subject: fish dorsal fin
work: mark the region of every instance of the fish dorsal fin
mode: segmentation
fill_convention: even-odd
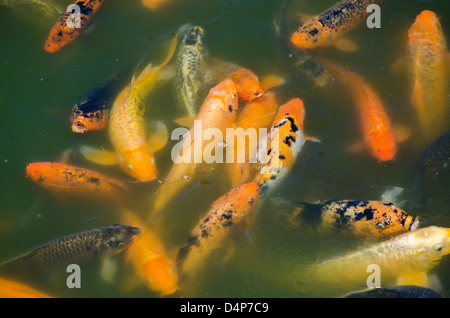
[[[116,155],[114,152],[109,151],[101,149],[97,149],[93,147],[82,145],[79,150],[82,155],[88,160],[95,163],[103,165],[115,165],[118,163]]]

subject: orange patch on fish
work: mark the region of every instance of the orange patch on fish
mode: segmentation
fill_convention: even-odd
[[[250,101],[256,98],[263,96],[265,92],[264,91],[258,78],[254,73],[247,69],[241,69],[232,73],[230,77],[235,84],[237,89],[239,98],[245,100]]]
[[[259,187],[256,183],[250,182],[242,185],[230,191],[213,202],[208,212],[199,222],[194,228],[188,241],[184,246],[180,248],[177,259],[178,269],[189,276],[194,276],[204,263],[209,255],[214,249],[227,246],[229,243],[227,240],[228,235],[236,226],[245,222],[248,215],[254,207],[258,198]]]
[[[87,198],[100,199],[107,198],[115,200],[121,200],[125,199],[127,195],[128,187],[120,181],[109,177],[100,173],[84,168],[56,162],[37,162],[27,165],[26,170],[27,176],[31,178],[36,183],[52,191],[69,194],[80,195]]]
[[[50,298],[52,297],[24,284],[12,281],[0,277],[0,298]]]
[[[72,27],[67,23],[69,18],[75,14],[71,12],[65,12],[51,30],[49,35],[44,45],[45,50],[50,53],[54,53],[60,51],[64,47],[75,40],[85,28],[92,18],[92,17],[99,9],[103,3],[103,0],[82,0],[74,2],[74,5],[77,5],[80,9],[79,29],[76,24],[76,21],[71,21],[75,25]]]
[[[123,215],[123,219],[126,224],[140,228],[141,234],[125,251],[127,261],[133,265],[137,274],[149,289],[159,292],[163,296],[173,294],[179,289],[178,284],[178,277],[176,265],[174,261],[169,256],[165,246],[161,241],[159,237],[134,214],[129,211],[122,211]]]

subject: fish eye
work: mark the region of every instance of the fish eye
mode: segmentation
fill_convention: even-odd
[[[385,224],[380,222],[381,223],[377,223],[376,226],[377,228],[384,229],[386,227]]]
[[[443,245],[444,244],[440,243],[438,244],[434,247],[435,251],[440,252],[442,250],[443,246]]]

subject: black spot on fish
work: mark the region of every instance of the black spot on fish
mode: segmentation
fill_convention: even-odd
[[[287,118],[291,123],[291,132],[295,132],[299,130],[295,123],[295,120],[291,117],[287,117]]]
[[[309,32],[310,35],[313,36],[317,35],[319,32],[316,27],[315,29],[314,29],[310,31]]]
[[[87,182],[94,183],[97,185],[101,184],[100,183],[100,180],[98,178],[90,177],[92,178],[88,178],[87,181]]]
[[[231,112],[233,111],[233,109],[232,105],[229,105],[228,107],[228,111]]]
[[[355,217],[355,221],[358,221],[364,218],[366,218],[366,220],[372,220],[373,218],[375,209],[368,207],[370,208],[366,208],[363,212],[359,213],[357,213]]]
[[[279,155],[279,159],[283,160],[287,158],[283,155]]]
[[[203,238],[207,238],[209,236],[209,232],[207,230],[203,229],[201,233],[201,237]]]
[[[292,143],[295,143],[296,140],[297,139],[292,136],[288,136],[282,141],[287,145],[289,146],[287,147],[291,147]]]
[[[89,3],[85,5],[83,1],[79,1],[75,4],[78,5],[80,8],[80,13],[85,15],[89,15],[91,14],[93,10],[89,5]]]

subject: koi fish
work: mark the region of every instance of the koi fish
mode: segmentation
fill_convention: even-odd
[[[144,100],[157,83],[162,77],[166,65],[172,57],[175,52],[177,37],[172,42],[168,55],[161,65],[154,67],[150,64],[135,78],[133,78],[130,84],[122,90],[115,100],[111,110],[109,128],[109,137],[114,148],[117,160],[122,170],[140,182],[148,182],[157,178],[158,172],[153,151],[147,142],[146,137],[146,131],[143,119],[145,109]]]
[[[310,225],[317,229],[332,229],[340,231],[346,231],[359,236],[383,237],[417,229],[419,225],[418,217],[411,216],[401,209],[390,203],[378,201],[346,200],[331,200],[319,204],[301,203],[294,208],[289,217],[294,222],[303,226]]]
[[[230,177],[231,184],[231,188],[235,188],[244,183],[251,181],[254,177],[257,171],[258,166],[257,161],[257,151],[258,141],[261,136],[259,129],[269,129],[278,110],[278,103],[275,93],[269,91],[263,96],[246,103],[240,110],[237,116],[236,123],[236,128],[242,128],[245,133],[249,128],[256,131],[255,140],[251,139],[250,134],[248,143],[244,142],[244,149],[238,148],[239,142],[235,142],[235,159],[228,169],[228,173]]]
[[[341,257],[334,258],[310,267],[304,272],[301,280],[310,286],[315,285],[330,288],[340,288],[350,290],[367,287],[368,266],[372,264],[379,265],[384,285],[414,285],[431,288],[431,281],[428,276],[428,272],[439,263],[444,256],[450,253],[450,229],[435,226],[431,226],[400,234],[390,239],[356,251]]]
[[[207,258],[209,253],[215,249],[228,245],[227,238],[231,230],[237,227],[236,225],[243,224],[246,220],[248,215],[254,207],[257,201],[259,188],[256,183],[250,182],[242,185],[232,190],[214,201],[206,215],[202,218],[192,231],[190,237],[185,245],[180,248],[177,258],[177,264],[180,271],[189,276],[194,276],[198,270],[203,264]]]
[[[128,186],[118,180],[109,177],[95,171],[80,167],[70,165],[58,162],[37,162],[27,165],[26,169],[26,173],[34,182],[55,193],[63,193],[73,195],[79,195],[84,198],[101,199],[106,198],[121,201],[126,198],[128,191]]]
[[[434,12],[426,10],[418,15],[414,23],[410,28],[408,32],[409,43],[408,50],[408,61],[413,83],[412,103],[416,110],[421,129],[422,139],[428,141],[432,140],[445,131],[449,124],[448,118],[449,108],[447,100],[447,89],[449,72],[447,66],[447,43],[441,26],[438,18]]]
[[[158,9],[168,1],[166,0],[142,0],[142,4],[146,7],[152,10],[156,10]]]
[[[94,15],[99,9],[103,3],[103,0],[80,0],[73,3],[80,8],[80,18],[79,20],[80,24],[78,28],[75,21],[73,28],[67,23],[74,13],[72,12],[65,12],[58,21],[52,28],[48,37],[44,45],[44,49],[49,53],[54,53],[60,51],[64,47],[76,39],[86,27]]]
[[[179,289],[178,284],[178,277],[176,265],[168,255],[166,248],[157,235],[148,227],[142,223],[140,219],[136,215],[129,211],[122,211],[123,215],[123,223],[131,225],[140,228],[141,232],[141,236],[133,241],[126,251],[126,260],[133,265],[137,274],[148,288],[155,291],[160,292],[162,296],[173,294]]]
[[[199,95],[204,84],[208,60],[208,52],[205,39],[204,30],[198,26],[185,25],[181,27],[179,34],[180,34],[177,47],[176,59],[177,79],[177,94],[179,99],[186,109],[189,116],[195,116],[201,104]]]
[[[398,151],[398,136],[393,128],[389,117],[385,109],[384,104],[377,93],[358,74],[327,63],[327,69],[335,71],[336,77],[348,90],[354,103],[359,116],[359,123],[365,146],[369,153],[380,162],[384,162],[394,160]],[[407,133],[403,138],[407,137]]]
[[[212,88],[203,103],[196,118],[196,122],[200,123],[200,129],[195,125],[184,135],[177,152],[174,154],[175,161],[168,175],[164,178],[164,182],[158,192],[154,205],[154,215],[159,212],[185,187],[192,183],[196,168],[200,162],[208,162],[208,158],[203,158],[203,154],[207,145],[203,141],[203,133],[206,129],[211,128],[220,130],[225,137],[226,127],[232,127],[236,118],[238,107],[238,97],[236,87],[232,80],[227,78]],[[202,158],[197,158],[199,154]]]
[[[24,277],[37,275],[38,273],[47,274],[56,272],[65,273],[68,265],[73,264],[82,264],[92,260],[116,254],[122,251],[130,245],[140,234],[140,229],[135,227],[116,224],[114,225],[101,227],[82,232],[67,235],[47,242],[41,245],[29,252],[12,260],[6,262],[0,266],[0,273],[10,276]]]
[[[376,0],[344,0],[334,5],[319,15],[312,18],[306,22],[296,31],[291,36],[290,41],[296,46],[303,49],[313,49],[319,47],[324,47],[329,46],[335,43],[345,34],[359,25],[367,14],[367,6],[377,2]]]
[[[74,194],[78,194],[97,197],[100,194],[109,198],[113,198],[122,199],[128,191],[128,186],[124,183],[116,179],[111,178],[95,171],[81,167],[70,165],[63,162],[37,162],[26,165],[26,174],[36,183],[52,191],[71,192]]]
[[[102,130],[107,126],[109,114],[110,111],[119,86],[119,80],[116,75],[93,90],[83,97],[81,101],[74,105],[70,119],[72,126],[72,131],[75,133],[79,133],[83,134],[89,131]]]
[[[33,288],[24,284],[9,280],[0,277],[0,298],[52,298],[52,297]]]
[[[387,286],[371,288],[359,291],[351,292],[343,296],[342,298],[447,298],[446,296],[429,288],[419,286],[409,285],[404,285],[400,286]]]
[[[50,19],[55,19],[59,17],[63,9],[61,6],[50,0],[0,0],[0,6],[4,6],[13,10],[22,16],[35,18],[38,14],[40,18],[41,17],[46,17]]]
[[[303,101],[298,98],[293,98],[285,104],[281,106],[272,124],[270,135],[267,140],[268,146],[267,152],[258,156],[262,163],[256,176],[255,181],[260,187],[260,194],[265,196],[275,188],[286,176],[288,171],[294,164],[297,156],[300,152],[307,139],[314,140],[303,135],[303,125],[305,113]],[[260,147],[260,151],[265,150],[264,147]]]

